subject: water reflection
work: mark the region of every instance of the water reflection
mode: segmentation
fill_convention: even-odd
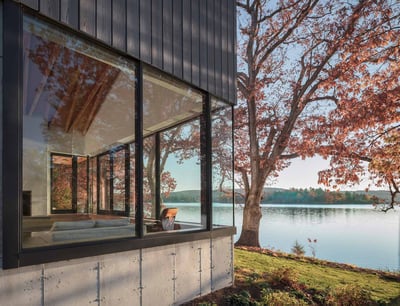
[[[311,249],[307,238],[318,239],[314,246],[316,250],[316,256],[320,258],[334,261],[355,264],[359,266],[382,269],[399,270],[399,227],[400,211],[391,211],[385,214],[369,205],[333,205],[325,208],[318,205],[293,205],[289,206],[279,205],[267,205],[262,207],[263,216],[260,227],[260,242],[263,247],[289,252],[296,239],[306,248],[306,255],[311,256]],[[235,208],[235,222],[238,232],[236,239],[240,236],[242,220],[242,208]]]
[[[263,247],[279,250],[290,253],[293,245],[296,240],[305,247],[307,257],[312,255],[309,245],[308,238],[317,239],[317,243],[313,243],[317,257],[322,259],[353,264],[363,267],[381,269],[400,270],[399,249],[400,210],[390,211],[386,213],[376,210],[371,205],[333,205],[326,207],[319,205],[264,205],[262,209],[263,216],[260,227],[260,242]],[[217,204],[213,209],[214,223],[227,224],[232,220],[232,212],[227,204]],[[186,203],[182,204],[166,203],[170,206],[176,206],[180,208],[178,217],[190,220],[192,214],[198,214],[199,207]],[[243,208],[236,206],[235,211],[235,224],[238,232],[235,239],[239,237],[241,229]]]

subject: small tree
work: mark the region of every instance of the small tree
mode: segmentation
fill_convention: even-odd
[[[305,253],[304,246],[302,245],[296,240],[294,244],[291,249],[292,253],[293,253],[297,256],[304,256]]]

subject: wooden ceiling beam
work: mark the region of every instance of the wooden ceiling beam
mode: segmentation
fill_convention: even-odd
[[[56,44],[52,51],[48,62],[49,63],[42,76],[42,79],[36,91],[36,93],[31,106],[30,108],[29,115],[32,115],[36,108],[38,104],[43,91],[46,84],[49,76],[50,76],[52,69],[59,55],[61,50],[61,46]]]

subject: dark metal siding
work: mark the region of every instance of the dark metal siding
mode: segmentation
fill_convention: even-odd
[[[230,102],[236,102],[236,60],[235,56],[236,14],[235,0],[59,0],[14,0],[40,12],[44,15],[88,34],[115,48],[127,53],[145,62],[155,66]]]

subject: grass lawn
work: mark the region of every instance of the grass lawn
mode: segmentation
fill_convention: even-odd
[[[186,305],[257,305],[257,303],[275,305],[400,305],[400,274],[359,268],[349,265],[344,265],[303,257],[297,257],[293,255],[276,253],[265,250],[250,251],[235,248],[235,285],[231,288],[227,288],[195,300]],[[357,300],[366,302],[361,304]]]

